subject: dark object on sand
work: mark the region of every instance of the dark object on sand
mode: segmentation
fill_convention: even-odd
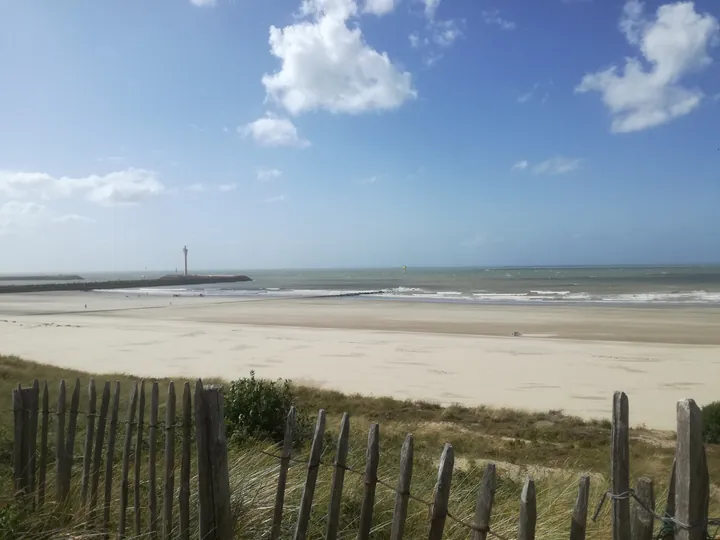
[[[515,337],[519,337],[523,335],[519,332],[516,331],[511,334],[511,335]]]

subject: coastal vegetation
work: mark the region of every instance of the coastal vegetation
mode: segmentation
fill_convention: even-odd
[[[368,428],[375,422],[380,422],[381,457],[379,477],[394,486],[397,477],[400,448],[407,432],[415,435],[415,465],[412,484],[413,494],[425,500],[431,499],[440,453],[445,442],[453,443],[456,458],[450,504],[454,514],[471,520],[484,465],[490,460],[498,465],[498,485],[493,513],[493,528],[499,533],[514,537],[519,497],[525,475],[533,475],[538,487],[538,539],[567,538],[578,478],[583,472],[591,475],[591,514],[607,486],[610,450],[610,424],[607,420],[585,421],[553,410],[545,413],[483,407],[443,406],[427,402],[344,394],[329,390],[295,385],[289,381],[267,381],[251,376],[225,384],[227,429],[231,434],[229,454],[232,493],[238,500],[233,509],[237,523],[237,538],[266,538],[271,517],[278,462],[270,455],[277,452],[286,413],[293,404],[308,427],[320,407],[328,411],[323,462],[332,463],[342,413],[349,413],[352,421],[348,463],[352,469],[363,471]],[[0,539],[57,538],[60,531],[82,537],[78,531],[85,530],[85,514],[47,505],[39,513],[14,502],[10,463],[12,459],[12,414],[9,406],[0,408]],[[670,469],[674,453],[674,433],[635,428],[631,432],[631,478],[653,477],[658,509],[664,510]],[[20,383],[27,386],[35,379],[49,382],[51,404],[57,399],[57,388],[63,379],[72,385],[77,377],[85,388],[92,375],[29,362],[16,357],[0,356],[0,393],[9,405],[11,392]],[[347,475],[341,512],[341,538],[354,537],[362,499],[363,479],[356,475]],[[283,538],[291,533],[307,467],[294,464],[289,472]],[[320,468],[310,531],[323,532],[330,495],[331,467]],[[387,538],[395,494],[379,486],[377,495],[373,538]],[[427,507],[411,501],[405,538],[427,536]],[[596,522],[588,522],[588,538],[609,538],[609,515],[607,505]],[[134,378],[125,375],[95,375],[96,380],[119,380],[123,391],[120,411],[124,411]],[[708,445],[708,463],[711,479],[720,477],[720,454],[716,446]],[[300,461],[307,459],[309,443],[301,428],[293,455]],[[467,530],[457,523],[447,523],[446,538],[467,538]],[[718,513],[716,489],[712,487],[711,515]],[[78,456],[83,438],[77,437]],[[78,426],[81,431],[85,420],[80,416]],[[167,387],[169,380],[161,380],[160,387]],[[160,418],[165,418],[161,400]]]

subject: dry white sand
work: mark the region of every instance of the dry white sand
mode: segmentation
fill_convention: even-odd
[[[714,383],[720,378],[720,310],[713,308],[678,309],[600,308],[584,306],[477,306],[350,299],[240,301],[214,298],[127,297],[119,293],[46,293],[0,296],[0,352],[50,364],[98,373],[124,372],[143,377],[207,378],[218,377],[229,379],[247,375],[251,369],[260,377],[283,378],[342,391],[472,405],[485,405],[539,410],[558,409],[584,417],[609,417],[613,390],[625,390],[631,401],[631,424],[663,429],[674,428],[676,400],[693,396],[701,405],[720,398]],[[512,338],[514,330],[524,335]]]

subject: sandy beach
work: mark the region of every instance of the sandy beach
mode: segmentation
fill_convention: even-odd
[[[608,418],[613,390],[624,390],[630,397],[632,424],[662,429],[674,428],[676,400],[692,396],[700,405],[720,398],[714,384],[720,377],[720,309],[700,307],[519,306],[405,302],[357,298],[291,299],[178,298],[91,292],[2,295],[0,299],[0,352],[49,364],[100,373],[124,372],[143,377],[217,377],[229,379],[245,376],[253,369],[260,377],[278,378],[350,392],[453,403],[539,410],[558,409],[587,418]]]

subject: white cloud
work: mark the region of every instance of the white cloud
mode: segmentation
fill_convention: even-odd
[[[282,171],[275,169],[269,169],[263,168],[257,170],[256,175],[257,180],[263,183],[267,183],[279,179],[282,175]]]
[[[395,0],[365,0],[363,12],[373,14],[379,16],[385,15],[393,11],[397,3]]]
[[[512,166],[511,170],[526,170],[529,165],[528,161],[527,160],[523,160],[516,163]]]
[[[165,187],[158,179],[157,173],[142,169],[131,168],[105,175],[92,175],[84,177],[55,177],[47,173],[12,171],[0,171],[0,194],[9,198],[24,199],[35,196],[46,199],[69,197],[79,194],[84,195],[86,200],[107,206],[136,204],[146,199],[159,195],[165,191]]]
[[[88,217],[76,214],[67,214],[53,218],[53,222],[57,223],[68,224],[72,223],[85,224],[91,224],[96,222],[96,220]]]
[[[190,3],[198,7],[211,7],[216,5],[216,0],[190,0]]]
[[[299,136],[297,128],[289,119],[279,117],[271,113],[267,113],[264,117],[258,119],[237,130],[245,135],[252,137],[259,145],[276,147],[285,146],[303,148],[308,147],[311,143]]]
[[[262,80],[268,96],[294,115],[320,109],[336,113],[359,114],[367,111],[395,109],[416,96],[411,74],[398,68],[385,53],[379,52],[366,43],[360,27],[356,24],[348,26],[349,20],[357,15],[358,9],[355,0],[303,0],[299,14],[305,19],[284,28],[271,27],[269,42],[272,54],[281,60],[282,65],[277,73],[263,75]]]
[[[443,54],[442,50],[451,47],[463,34],[461,27],[464,21],[455,19],[439,20],[436,17],[437,10],[440,4],[440,0],[420,0],[424,6],[424,15],[427,20],[423,31],[414,31],[408,37],[411,47],[417,49],[423,49],[423,60],[426,66],[430,67],[443,58]]]
[[[194,183],[185,187],[185,191],[192,192],[197,192],[195,193],[204,192],[205,188],[204,184],[200,183]]]
[[[462,36],[462,32],[459,27],[457,21],[453,20],[445,20],[443,21],[436,21],[431,24],[431,34],[434,42],[441,47],[450,47],[458,38]]]
[[[628,58],[622,71],[615,66],[602,71],[585,75],[575,91],[581,93],[592,91],[599,92],[612,117],[612,132],[633,132],[655,127],[690,113],[699,105],[704,93],[699,89],[681,84],[685,77],[708,66],[712,61],[708,53],[710,48],[717,43],[720,27],[716,18],[711,15],[697,13],[693,2],[680,2],[659,6],[654,18],[645,17],[642,4],[636,0],[631,0],[625,5],[619,26],[630,44],[637,46],[642,58]]]
[[[499,26],[503,30],[516,30],[516,23],[508,20],[501,17],[498,10],[491,10],[489,11],[482,11],[482,15],[486,24]]]
[[[581,164],[581,160],[577,158],[569,158],[558,156],[542,162],[534,166],[533,169],[534,174],[541,175],[547,175],[551,176],[567,174],[580,168]]]
[[[423,0],[424,6],[424,11],[425,15],[428,20],[434,20],[436,13],[440,3],[440,0]]]
[[[46,207],[34,202],[25,201],[25,202],[13,200],[0,205],[0,235],[9,233],[18,228],[32,227],[37,225],[44,219],[46,212]]]
[[[285,201],[286,199],[285,195],[281,194],[276,196],[270,197],[266,199],[265,200],[266,203],[271,203],[269,204],[276,203],[280,203]]]
[[[217,189],[221,192],[228,192],[233,191],[238,188],[237,187],[237,183],[229,183],[225,184],[220,184]]]

